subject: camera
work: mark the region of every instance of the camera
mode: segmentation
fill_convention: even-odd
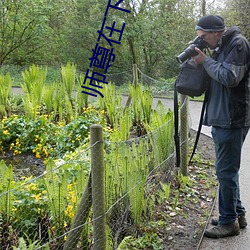
[[[202,50],[206,48],[207,48],[207,44],[201,37],[197,36],[190,44],[181,54],[177,56],[177,59],[179,63],[182,63],[189,58],[199,54],[195,51],[195,47],[200,48],[198,49]]]

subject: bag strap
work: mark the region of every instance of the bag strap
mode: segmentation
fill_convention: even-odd
[[[175,132],[174,137],[176,153],[176,167],[180,168],[180,147],[179,132],[179,128],[178,130],[179,125],[179,121],[178,104],[178,95],[176,85],[177,79],[174,84],[174,122]]]
[[[200,117],[198,129],[196,135],[196,137],[192,153],[190,157],[189,164],[192,162],[192,159],[195,153],[198,143],[202,127],[203,119],[204,115],[207,102],[207,91],[206,89],[205,94],[204,101],[203,101]]]

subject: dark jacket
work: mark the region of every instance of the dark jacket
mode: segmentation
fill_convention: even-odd
[[[205,117],[204,118],[204,125],[213,126],[217,126],[225,128],[236,128],[250,126],[250,77],[249,73],[250,57],[250,46],[247,40],[240,34],[240,30],[236,27],[233,27],[225,32],[218,50],[214,50],[212,57],[207,57],[203,64],[205,69],[211,78],[208,95],[208,100]]]

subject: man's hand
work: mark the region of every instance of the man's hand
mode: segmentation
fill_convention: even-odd
[[[196,46],[195,49],[198,54],[197,56],[192,57],[196,62],[198,64],[203,64],[203,63],[207,56],[198,48]]]

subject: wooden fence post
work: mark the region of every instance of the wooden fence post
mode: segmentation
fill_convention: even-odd
[[[138,74],[137,65],[135,64],[133,64],[133,75],[134,85],[138,85]]]
[[[133,82],[135,86],[138,85],[138,74],[137,65],[135,64],[133,64]],[[131,102],[131,95],[129,94],[125,107],[124,111],[130,106]]]
[[[180,151],[180,164],[181,174],[185,176],[187,176],[188,172],[188,98],[186,95],[182,95],[183,94],[180,95],[181,99],[180,120],[180,146],[181,144]]]
[[[77,249],[77,244],[81,236],[81,234],[83,230],[83,226],[86,221],[88,217],[91,206],[91,176],[89,176],[89,178],[81,199],[80,203],[79,203],[77,212],[72,224],[70,232],[67,237],[67,239],[64,245],[63,250],[66,250]]]
[[[103,131],[101,125],[96,124],[91,126],[90,130],[91,144],[91,157],[92,193],[93,217],[93,229],[94,239],[93,250],[106,250],[106,227],[105,204],[105,194],[104,171],[104,158],[103,135]]]

